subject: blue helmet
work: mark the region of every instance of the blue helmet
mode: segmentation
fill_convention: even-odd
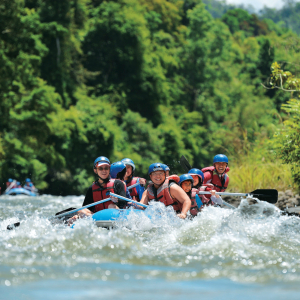
[[[135,166],[134,162],[130,159],[129,158],[125,158],[120,161],[126,165],[128,165],[132,166],[134,172],[135,170]]]
[[[125,168],[126,170],[126,165],[124,163],[120,162],[117,162],[113,163],[110,167],[110,174],[113,179],[117,178],[118,173],[122,172]]]
[[[18,181],[17,184],[18,185],[22,184]]]
[[[194,169],[189,170],[188,174],[191,175],[198,176],[201,182],[202,183],[204,179],[204,175],[202,171],[196,168],[192,168]]]
[[[13,182],[13,179],[9,178],[8,181],[9,182]]]
[[[148,174],[149,176],[152,172],[159,171],[164,171],[165,173],[165,169],[163,164],[161,163],[154,163],[150,165],[148,170]]]
[[[222,154],[218,154],[214,157],[213,162],[213,164],[217,162],[224,162],[228,164],[228,159],[226,155]]]
[[[26,178],[25,182],[31,182],[31,179],[30,178]]]
[[[166,171],[170,171],[170,169],[166,164],[162,164],[165,170]]]
[[[184,174],[179,177],[180,179],[180,180],[178,184],[181,185],[181,183],[188,180],[192,182],[192,187],[194,183],[194,181],[191,175],[188,174]]]
[[[106,164],[110,165],[110,162],[108,158],[103,156],[99,156],[101,157],[96,158],[94,162],[94,168],[98,167],[96,166],[102,166],[100,165]]]

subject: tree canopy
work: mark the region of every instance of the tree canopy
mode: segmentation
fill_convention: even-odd
[[[149,164],[158,161],[168,164],[173,172],[182,172],[178,160],[184,154],[194,166],[210,165],[214,155],[220,152],[228,155],[231,161],[260,140],[271,137],[286,112],[281,110],[281,105],[290,99],[283,91],[266,90],[261,86],[271,75],[271,66],[274,61],[290,63],[293,73],[300,55],[293,45],[300,41],[296,33],[289,30],[284,30],[273,22],[262,20],[255,15],[239,8],[226,11],[220,19],[215,19],[200,0],[119,0],[113,1],[91,0],[3,0],[0,5],[0,173],[3,183],[10,177],[22,180],[29,176],[33,179],[39,189],[56,194],[82,194],[93,180],[92,163],[97,156],[105,155],[113,162],[129,156],[136,163],[138,175],[146,176]]]

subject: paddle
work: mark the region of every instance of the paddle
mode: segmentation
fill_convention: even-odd
[[[17,181],[15,180],[14,179],[12,183],[11,181],[11,183],[3,193],[3,194],[7,193],[11,188],[12,190],[12,188],[15,184]]]
[[[132,185],[126,188],[129,190],[141,184],[138,182],[137,183]]]
[[[191,166],[183,154],[180,159],[180,163],[181,165],[185,170],[185,171],[189,172],[188,171],[193,168]]]
[[[91,207],[111,200],[108,198],[103,200],[102,200],[76,209],[77,208],[69,208],[55,214],[55,216],[51,218],[60,218],[60,219],[65,216],[76,212],[82,210],[82,209]],[[138,205],[147,207],[148,206],[139,203],[127,198],[111,193],[110,192],[111,195],[123,200],[134,203],[138,204]],[[7,226],[7,230],[11,230],[15,228],[16,227],[20,226],[20,222],[18,222]],[[130,189],[140,184],[138,183],[137,183],[129,187],[127,188]]]
[[[278,191],[274,189],[258,189],[248,193],[236,193],[220,192],[216,192],[216,194],[221,195],[225,195],[241,197],[246,197],[251,195],[256,198],[262,201],[265,201],[269,203],[274,204],[277,202],[278,198]],[[208,191],[201,191],[197,193],[200,194],[210,194],[210,192]]]
[[[75,209],[69,208],[55,214],[55,216],[48,218],[51,219],[60,218],[67,215],[74,213],[83,209],[91,207],[99,204],[104,203],[111,200],[110,198],[106,198],[106,199],[92,203],[88,205],[78,208]],[[15,228],[16,227],[20,226],[20,222],[18,222],[7,226],[7,230],[11,230]]]
[[[124,197],[113,193],[110,193],[110,195],[125,201],[130,202],[136,204],[145,208],[149,207],[148,206],[139,202],[134,201],[130,199]]]

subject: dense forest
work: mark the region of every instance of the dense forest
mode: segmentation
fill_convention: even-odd
[[[97,156],[105,155],[113,162],[129,156],[136,163],[139,176],[146,176],[149,164],[160,161],[169,165],[173,173],[183,171],[178,162],[181,155],[185,155],[195,167],[211,165],[213,155],[224,152],[229,157],[232,175],[232,188],[247,188],[250,183],[246,175],[257,175],[257,182],[267,187],[274,185],[284,188],[291,184],[290,166],[280,164],[272,140],[290,113],[281,107],[291,99],[291,93],[272,87],[272,64],[276,61],[282,69],[287,69],[297,76],[300,54],[299,22],[294,13],[300,10],[299,4],[290,0],[282,10],[264,9],[258,16],[240,8],[224,8],[221,14],[217,15],[213,12],[213,1],[187,0],[118,0],[112,1],[88,0],[2,0],[0,4],[0,177],[3,185],[8,177],[24,180],[29,175],[38,188],[47,193],[58,194],[82,194],[93,180],[92,163]],[[287,13],[286,6],[295,7]]]
[[[266,6],[262,9],[258,11],[254,6],[250,5],[241,4],[237,6],[235,5],[229,4],[224,0],[202,0],[206,4],[206,8],[211,14],[215,18],[221,18],[228,11],[233,9],[240,8],[246,11],[251,14],[256,14],[258,18],[265,21],[268,25],[272,27],[270,20],[277,24],[279,27],[289,29],[299,34],[300,34],[300,20],[299,16],[300,12],[300,2],[293,0],[283,0],[284,4],[282,8],[270,8]]]

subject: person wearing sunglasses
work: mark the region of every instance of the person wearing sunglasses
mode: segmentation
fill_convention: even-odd
[[[120,161],[126,166],[126,172],[123,178],[127,186],[128,187],[137,183],[141,184],[135,187],[130,190],[130,195],[132,199],[136,201],[140,201],[145,190],[146,179],[134,176],[135,171],[136,167],[134,163],[131,159],[127,158],[125,158]]]
[[[85,217],[93,214],[104,209],[113,208],[123,208],[126,206],[127,202],[111,196],[110,197],[110,192],[117,194],[126,198],[125,185],[121,180],[117,179],[112,179],[110,175],[110,167],[111,165],[109,159],[103,156],[99,156],[94,162],[93,170],[95,174],[98,178],[88,189],[83,203],[83,206],[97,202],[105,199],[109,197],[112,199],[104,203],[93,206],[89,208],[86,208],[78,212],[79,213],[70,219],[69,225],[75,220],[79,218]]]

